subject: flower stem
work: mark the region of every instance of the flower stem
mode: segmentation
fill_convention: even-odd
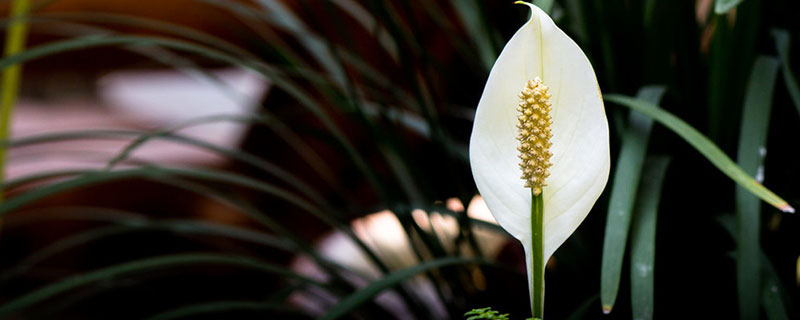
[[[532,314],[534,319],[542,319],[544,306],[543,302],[544,294],[544,267],[545,265],[543,247],[543,194],[534,195],[532,191],[531,219],[532,241],[532,273],[531,271],[532,291],[531,298]]]

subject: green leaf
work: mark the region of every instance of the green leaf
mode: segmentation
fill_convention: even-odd
[[[38,188],[19,195],[0,205],[0,216],[48,196],[73,189],[132,178],[143,178],[167,184],[213,198],[241,210],[259,223],[296,244],[299,249],[313,258],[318,264],[338,278],[338,273],[334,272],[330,262],[324,259],[314,252],[312,247],[272,218],[248,204],[234,197],[228,196],[217,190],[194,183],[183,178],[212,183],[218,185],[234,185],[260,191],[294,205],[302,209],[342,232],[358,246],[382,272],[387,272],[388,268],[377,256],[345,223],[300,197],[270,184],[239,175],[218,171],[195,169],[182,169],[158,167],[144,167],[140,168],[114,171],[86,171],[82,174],[72,179]]]
[[[785,300],[785,291],[781,284],[781,281],[774,267],[768,259],[766,254],[761,253],[761,265],[763,285],[762,284],[761,302],[764,308],[768,320],[789,320]]]
[[[195,235],[223,237],[257,244],[290,252],[299,248],[284,239],[260,232],[247,229],[198,221],[184,220],[151,221],[139,218],[128,218],[114,221],[117,225],[92,229],[86,232],[76,233],[59,239],[49,245],[34,252],[16,263],[12,270],[4,272],[0,279],[6,279],[23,273],[37,264],[51,257],[82,246],[92,242],[99,241],[114,236],[135,232],[164,231],[186,236]]]
[[[323,68],[337,86],[343,86],[345,75],[341,65],[336,61],[323,38],[315,33],[291,10],[283,2],[273,1],[266,1],[260,0],[256,2],[263,7],[261,11],[252,6],[232,1],[208,0],[201,0],[203,2],[223,8],[245,19],[257,19],[269,25],[282,30],[292,35]],[[273,35],[262,40],[271,44],[279,42],[277,38]],[[303,60],[292,58],[293,61],[298,62]]]
[[[665,157],[652,157],[647,160],[644,167],[636,201],[635,214],[633,221],[631,241],[631,299],[633,318],[639,320],[653,319],[654,305],[654,276],[656,231],[658,208],[661,196],[661,190],[666,173],[669,159]]]
[[[388,192],[381,183],[374,169],[370,167],[338,126],[318,102],[311,98],[312,95],[305,92],[303,88],[290,80],[283,71],[262,62],[234,56],[218,50],[188,42],[157,37],[139,36],[115,36],[101,35],[83,37],[60,41],[38,46],[21,53],[0,60],[0,68],[42,57],[75,50],[106,46],[159,46],[195,54],[215,60],[255,71],[271,81],[276,86],[282,89],[298,101],[300,105],[306,108],[320,120],[328,132],[342,147],[353,162],[365,175],[371,186],[378,190],[384,198],[388,199]]]
[[[763,181],[763,163],[766,152],[766,140],[769,127],[769,119],[772,106],[772,98],[779,65],[778,59],[762,56],[757,59],[749,79],[742,116],[740,137],[737,157],[737,161],[742,170],[751,176],[755,176],[758,182]],[[761,214],[759,199],[741,187],[736,187],[737,242],[737,283],[739,303],[740,319],[759,319],[759,304],[760,283],[759,270]]]
[[[366,11],[364,7],[355,0],[339,0],[337,1],[332,1],[332,4],[339,6],[341,10],[348,14],[366,30],[369,30],[373,37],[375,37],[387,53],[391,56],[394,61],[398,61],[398,49],[391,36],[384,28],[377,28],[378,23],[375,16]]]
[[[791,213],[795,210],[784,200],[762,185],[745,172],[728,157],[724,152],[705,136],[682,120],[668,112],[659,108],[655,105],[646,101],[619,94],[605,94],[605,100],[636,110],[648,116],[668,128],[681,137],[705,157],[716,167],[735,182],[761,199],[782,211]]]
[[[585,11],[584,2],[579,0],[565,0],[561,2],[568,18],[568,27],[570,30],[569,34],[574,34],[577,43],[583,45],[587,44],[587,35],[589,32],[589,22],[585,19],[584,14]]]
[[[554,2],[554,0],[532,0],[532,2],[544,11],[550,15],[552,14],[552,10]]]
[[[450,1],[464,28],[467,34],[471,39],[472,43],[477,47],[477,53],[486,71],[490,70],[497,57],[497,52],[491,39],[490,28],[487,28],[485,17],[480,9],[478,2],[474,0],[452,0]]]
[[[644,1],[643,24],[646,28],[652,26],[653,22],[653,17],[655,9],[656,1],[657,0],[646,0]]]
[[[508,320],[509,314],[501,314],[497,311],[492,310],[491,307],[485,307],[487,308],[474,309],[464,314],[464,316],[470,316],[465,320],[477,320],[481,319],[486,320]]]
[[[605,313],[610,312],[614,305],[618,292],[631,218],[642,167],[645,157],[652,124],[651,119],[634,111],[629,116],[628,127],[623,134],[621,150],[617,162],[611,190],[605,232],[602,261],[601,278],[601,303]],[[666,88],[659,86],[641,88],[639,94],[640,98],[655,104],[659,102]]]
[[[772,31],[772,35],[775,39],[777,52],[781,60],[782,71],[784,82],[792,100],[799,114],[800,114],[800,86],[797,79],[792,72],[789,59],[790,45],[790,35],[786,30],[776,29]]]
[[[718,14],[725,14],[732,9],[740,4],[743,0],[716,0],[715,3],[715,13]]]
[[[286,182],[320,205],[328,203],[315,190],[284,169],[272,163],[245,151],[221,147],[210,143],[173,133],[173,131],[191,126],[214,122],[226,121],[248,123],[264,123],[294,149],[300,157],[304,160],[343,198],[348,198],[347,190],[334,176],[326,164],[313,148],[297,137],[293,130],[275,118],[256,115],[215,115],[213,116],[196,118],[180,124],[151,132],[146,132],[126,130],[95,130],[63,131],[55,133],[42,134],[15,139],[9,143],[11,147],[19,147],[34,144],[76,139],[116,139],[127,140],[137,138],[117,154],[113,159],[109,160],[107,167],[111,169],[117,162],[124,161],[136,149],[152,139],[161,139],[205,149],[254,167],[274,176]],[[45,178],[56,173],[39,173],[16,179],[12,182],[7,182],[5,188],[9,189]],[[63,173],[69,175],[70,170]]]
[[[319,208],[299,196],[272,185],[243,176],[219,171],[192,169],[184,169],[157,167],[146,167],[114,171],[90,171],[73,179],[38,188],[17,196],[0,205],[0,216],[33,202],[51,195],[81,187],[94,185],[107,182],[135,178],[146,178],[157,179],[170,176],[181,176],[241,186],[261,191],[284,200],[320,217],[325,221],[331,221],[331,217],[321,213]]]
[[[2,81],[0,89],[0,141],[4,141],[8,140],[11,134],[10,124],[14,108],[19,95],[22,70],[22,64],[12,65],[2,69]],[[26,43],[28,32],[29,24],[26,18],[30,10],[30,0],[13,0],[10,5],[9,15],[12,20],[7,26],[3,57],[13,56],[24,50]],[[5,181],[5,175],[7,159],[7,147],[0,147],[0,183]],[[0,189],[0,201],[1,203],[6,195]],[[0,220],[0,227],[2,227],[2,220]]]
[[[338,319],[357,309],[360,305],[371,300],[376,296],[385,290],[394,287],[411,277],[423,272],[447,266],[463,264],[485,263],[485,261],[478,259],[472,259],[457,257],[448,257],[424,262],[416,266],[409,268],[393,272],[346,297],[326,313],[320,320],[331,320]]]
[[[72,290],[116,277],[127,276],[132,274],[170,268],[203,264],[231,265],[280,275],[321,287],[326,285],[315,280],[305,277],[283,267],[265,263],[254,259],[241,256],[236,256],[212,254],[182,254],[142,259],[115,265],[87,273],[71,276],[59,281],[18,297],[0,306],[0,317],[5,317],[15,312]]]
[[[281,304],[252,301],[214,301],[180,307],[172,310],[168,310],[162,313],[146,318],[148,320],[168,320],[186,318],[194,318],[200,316],[207,316],[211,314],[233,311],[240,311],[244,310],[255,311],[264,311],[277,312],[293,311],[286,306]]]
[[[91,23],[91,28],[107,33],[114,33],[113,29],[100,27],[97,25],[111,25],[130,26],[139,29],[147,29],[157,31],[160,33],[173,35],[182,39],[188,39],[198,43],[239,56],[253,59],[257,59],[254,55],[245,49],[223,39],[197,30],[184,25],[176,24],[161,20],[126,14],[122,14],[98,12],[37,12],[29,18],[30,23],[55,23],[59,22],[67,24],[76,25],[75,21],[80,21],[86,23]]]
[[[761,274],[764,280],[761,292],[761,300],[767,315],[767,319],[772,320],[784,320],[789,319],[785,301],[787,301],[785,291],[781,284],[781,280],[768,257],[762,250],[760,253],[760,260]],[[727,231],[730,236],[736,241],[736,223],[731,215],[722,215],[718,220],[723,229]],[[798,266],[800,270],[800,260],[798,260]]]

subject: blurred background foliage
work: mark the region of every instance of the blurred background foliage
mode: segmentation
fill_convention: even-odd
[[[468,310],[489,306],[520,319],[530,315],[522,249],[488,218],[471,178],[467,149],[473,114],[494,59],[529,12],[511,1],[253,0],[98,1],[94,0],[5,1],[4,101],[15,101],[17,84],[21,103],[3,118],[14,130],[9,137],[0,240],[0,319],[86,318],[91,319],[259,318],[458,319]],[[749,192],[756,186],[731,172],[740,169],[794,206],[800,205],[800,168],[796,155],[800,106],[797,2],[789,0],[603,1],[537,1],[591,59],[603,91],[612,134],[612,180],[588,218],[547,265],[546,316],[551,319],[650,319],[654,317],[769,319],[799,319],[800,252],[799,219],[761,201]],[[224,73],[233,71],[258,79],[246,98]],[[125,110],[120,87],[142,100]],[[232,108],[214,108],[220,91]],[[195,82],[182,92],[171,77]],[[21,83],[7,70],[22,63]],[[13,37],[27,40],[27,46],[13,50]],[[155,73],[168,79],[129,76]],[[207,125],[230,124],[214,132]]]

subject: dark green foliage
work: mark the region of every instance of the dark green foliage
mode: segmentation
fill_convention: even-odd
[[[489,320],[509,320],[509,314],[501,314],[497,311],[492,310],[490,306],[485,308],[475,309],[465,313],[464,316],[467,317],[466,320],[478,320],[482,319]]]
[[[485,307],[464,313],[467,320],[508,319],[510,314],[530,315],[530,302],[521,251],[514,241],[491,254],[476,235],[506,236],[501,228],[447,207],[446,200],[456,198],[466,206],[476,193],[467,156],[473,114],[494,59],[529,13],[511,1],[456,0],[444,1],[335,0],[180,1],[188,12],[201,7],[237,22],[208,30],[170,20],[109,11],[52,12],[44,10],[59,1],[36,1],[28,22],[36,39],[28,50],[0,60],[2,69],[19,64],[46,79],[48,60],[70,65],[80,57],[91,60],[113,55],[114,68],[142,67],[179,70],[218,84],[211,71],[222,66],[250,69],[273,84],[257,111],[245,116],[219,115],[150,130],[87,130],[21,137],[3,144],[13,150],[65,141],[91,143],[110,140],[128,140],[126,147],[101,159],[94,170],[44,170],[2,182],[3,190],[12,196],[0,203],[0,214],[5,220],[0,239],[0,318],[67,318],[120,319],[200,317],[305,319],[319,318],[389,319],[402,316],[413,319],[457,318],[472,306],[493,306],[509,315]],[[693,318],[798,319],[796,272],[799,219],[775,208],[800,207],[800,169],[797,159],[800,59],[800,2],[791,0],[637,1],[548,0],[534,2],[546,6],[556,23],[584,50],[596,71],[610,121],[612,177],[590,215],[547,265],[546,319],[598,319],[603,304],[614,304],[613,319],[686,318],[689,309]],[[415,265],[393,266],[396,257],[375,248],[351,228],[351,221],[381,210],[390,210]],[[176,143],[212,153],[229,161],[215,168],[169,167],[137,160],[136,150],[154,141]],[[249,135],[238,149],[185,137],[178,129],[216,122],[246,123]],[[319,254],[317,243],[333,231],[344,237],[372,268],[369,275]],[[303,257],[317,269],[318,280],[291,268]],[[438,218],[453,219],[453,236],[429,223]],[[154,61],[116,62],[116,54],[132,53]],[[671,158],[668,175],[650,159]],[[320,311],[296,303],[296,296],[313,299]],[[637,263],[654,271],[634,279]],[[208,207],[226,219],[207,218]],[[63,157],[55,148],[42,157]],[[77,65],[72,72],[93,73]],[[625,215],[608,218],[615,209]]]

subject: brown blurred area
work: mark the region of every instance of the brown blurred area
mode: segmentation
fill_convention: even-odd
[[[187,219],[268,231],[237,209],[206,196],[144,179],[130,179],[64,192],[8,215],[0,239],[0,268],[8,268],[27,255],[71,235],[107,226],[108,222],[63,219],[62,213],[96,214],[99,209],[116,211],[118,219]],[[392,86],[364,99],[377,100],[379,95],[394,97],[396,93],[414,96],[418,81],[424,81],[432,108],[446,109],[458,105],[468,114],[481,92],[481,81],[463,81],[472,78],[477,67],[464,62],[476,59],[460,57],[447,38],[464,31],[426,32],[438,27],[432,20],[424,19],[420,2],[408,3],[396,18],[413,22],[414,29],[399,30],[405,36],[415,37],[420,47],[401,42],[398,52],[414,52],[394,60],[375,40],[375,35],[347,14],[338,14],[319,2],[284,0],[312,31],[335,45],[351,49],[379,73],[390,76]],[[79,24],[85,21],[107,33],[182,38],[156,29],[114,23],[114,15],[133,16],[177,25],[210,35],[241,48],[263,62],[281,64],[275,46],[291,47],[311,69],[324,72],[294,36],[256,19],[251,20],[220,8],[214,0],[61,0],[41,2],[33,17],[58,18],[60,22],[34,22],[28,44],[32,47],[98,31]],[[331,203],[343,208],[350,219],[385,209],[387,205],[332,137],[326,127],[287,93],[273,86],[261,99],[259,106],[298,132],[296,138],[317,153],[329,170],[329,176],[322,176],[299,156],[294,143],[267,126],[251,126],[238,144],[225,146],[239,148],[291,173]],[[152,130],[159,126],[116,116],[112,107],[98,99],[98,81],[111,72],[169,70],[169,66],[124,48],[104,47],[64,53],[25,63],[21,98],[55,117],[45,120],[57,127],[60,112],[67,108],[94,115],[69,129],[106,127]],[[289,264],[294,254],[219,238],[188,237],[161,231],[143,231],[79,247],[45,261],[0,293],[2,301],[68,275],[134,259],[178,252],[217,252],[255,256],[279,264]],[[209,282],[201,283],[190,275],[168,274],[175,281],[137,287],[115,295],[89,298],[70,308],[69,318],[101,318],[105,315],[119,315],[115,308],[126,308],[125,299],[166,296],[174,300],[198,301],[213,295],[206,287],[226,298],[229,291],[247,297],[270,295],[282,279],[251,282],[252,275],[225,269],[199,271]],[[396,133],[397,155],[410,159],[416,175],[430,177],[431,183],[420,186],[439,200],[474,194],[467,164],[428,160],[430,156],[444,153],[429,139],[384,119],[376,119],[376,124]],[[313,96],[378,176],[392,197],[402,198],[403,191],[372,130],[349,111],[337,110],[334,102],[324,100],[319,96]],[[314,242],[332,228],[293,205],[260,192],[221,185],[215,187],[246,201],[291,230],[299,238]],[[183,163],[239,174],[284,188],[286,183],[249,165],[230,160],[206,161],[190,158]],[[444,114],[441,119],[457,141],[467,141],[471,120]],[[218,62],[186,54],[192,62],[211,71],[224,66]],[[163,309],[168,303],[147,301],[147,308],[124,316],[135,319],[153,310]],[[356,72],[351,72],[354,82],[366,81]],[[12,197],[25,190],[13,190]],[[111,20],[98,23],[97,17]],[[406,66],[421,66],[412,71]],[[358,1],[367,6],[370,0]],[[501,5],[486,5],[494,9]]]
[[[47,0],[33,2],[34,16],[51,20],[33,20],[27,46],[32,47],[62,39],[99,31],[121,34],[168,36],[164,33],[152,28],[133,26],[114,22],[114,15],[129,16],[157,21],[162,21],[192,29],[227,40],[238,45],[246,45],[253,35],[238,18],[214,5],[195,0],[144,1],[128,0],[103,1],[99,0]],[[72,97],[83,94],[92,94],[97,79],[111,70],[166,68],[163,64],[156,63],[152,59],[122,48],[106,47],[100,47],[59,54],[42,58],[25,65],[25,75],[22,89],[24,95],[40,98],[61,97],[65,96]],[[0,15],[7,16],[8,1],[4,1]],[[216,64],[206,61],[205,64],[213,66]],[[91,27],[87,28],[87,23],[91,23]],[[54,23],[52,19],[60,19]]]
[[[401,24],[414,27],[397,31],[408,37],[414,37],[422,47],[400,42],[398,52],[414,52],[393,60],[375,39],[373,34],[349,15],[334,11],[334,7],[311,1],[283,1],[317,34],[335,45],[349,48],[380,73],[392,76],[392,87],[380,94],[391,95],[398,92],[413,96],[417,81],[424,81],[433,108],[447,108],[454,104],[471,108],[482,90],[478,81],[465,82],[476,69],[462,58],[446,39],[464,31],[456,29],[445,32],[424,32],[438,28],[436,23],[425,17],[423,3],[393,4],[400,20],[414,22]],[[152,35],[182,39],[174,34],[159,32],[157,28],[136,27],[113,22],[115,15],[165,22],[208,34],[250,52],[255,57],[269,63],[277,61],[271,40],[296,49],[300,47],[295,37],[256,19],[250,19],[221,8],[226,1],[204,0],[113,0],[35,0],[33,17],[58,18],[59,22],[33,20],[28,45],[33,47],[92,32],[79,25],[84,22],[113,34]],[[238,147],[264,158],[293,173],[336,204],[358,204],[362,211],[352,213],[356,216],[384,209],[379,197],[342,150],[331,146],[331,138],[322,124],[307,112],[300,112],[298,102],[277,88],[272,88],[263,98],[262,107],[291,126],[308,129],[299,138],[317,152],[332,170],[333,176],[321,177],[306,163],[299,161],[295,147],[266,127],[252,127]],[[98,113],[112,121],[97,126],[120,126],[139,129],[154,129],[125,119],[116,119],[96,97],[98,79],[113,71],[166,69],[170,67],[124,48],[102,47],[62,53],[28,62],[24,66],[22,99],[47,105],[48,110],[59,113],[58,104],[75,108],[76,103],[63,104],[62,100],[75,101],[89,113]],[[129,208],[132,202],[150,209],[183,216],[198,211],[211,220],[246,225],[248,220],[215,205],[213,210],[197,209],[198,205],[174,207],[164,195],[178,192],[181,199],[193,198],[200,203],[209,203],[201,197],[158,186],[141,187],[136,184],[117,183],[92,189],[85,194],[75,191],[36,204],[43,207],[61,204],[92,205],[95,199],[118,199],[121,208]],[[440,153],[429,140],[388,122],[398,130],[398,136],[407,148],[397,152],[414,159],[423,175],[444,177],[430,180],[445,184],[425,186],[439,193],[438,200],[450,198],[458,192],[471,189],[467,167],[452,168],[444,161],[425,161],[426,154]],[[387,182],[397,183],[375,142],[373,134],[357,119],[323,102],[322,106],[356,148]],[[456,140],[467,141],[471,123],[462,118],[448,118],[444,114],[442,120],[456,136]],[[211,167],[239,172],[272,183],[275,179],[236,163],[216,162]],[[292,217],[291,206],[254,194],[257,203],[281,216]],[[320,234],[326,227],[288,218],[289,225],[302,225],[309,238]],[[212,69],[223,66],[217,62],[189,56],[196,65]],[[305,50],[299,48],[296,52],[314,68],[318,68]],[[329,179],[336,179],[346,190],[329,189]],[[496,11],[511,5],[486,4],[489,10]],[[253,6],[253,1],[240,0],[227,2]],[[443,13],[448,19],[457,20],[449,9]],[[8,2],[4,2],[0,15],[6,15]],[[390,192],[401,193],[398,186],[391,186]],[[420,66],[418,70],[406,70],[409,65]],[[461,190],[452,190],[451,185],[463,186]],[[456,177],[465,181],[447,180]],[[450,70],[441,74],[435,70]],[[373,5],[365,0],[363,6]],[[98,21],[100,16],[108,22]],[[124,201],[122,195],[131,196]]]
[[[0,231],[0,270],[11,270],[26,257],[54,243],[91,230],[122,225],[137,220],[186,219],[252,228],[252,222],[239,211],[203,195],[144,179],[127,179],[120,181],[62,192],[5,216]],[[44,132],[99,129],[154,130],[162,124],[141,122],[117,111],[98,96],[99,81],[109,73],[130,70],[170,70],[170,66],[155,62],[150,58],[123,48],[101,47],[63,53],[24,63],[20,100],[11,123],[17,137],[27,137]],[[128,26],[111,22],[98,24],[95,14],[132,16],[166,22],[203,32],[246,47],[252,35],[239,19],[215,6],[200,1],[184,0],[153,1],[149,0],[59,0],[55,1],[36,1],[27,47],[34,47],[69,38],[102,31],[107,33],[164,36],[176,37],[150,28]],[[23,275],[6,281],[0,291],[0,301],[5,302],[67,276],[134,259],[178,252],[210,252],[249,253],[285,262],[291,257],[223,238],[182,237],[171,233],[144,228],[138,232],[130,232],[72,249],[43,261]],[[194,296],[184,289],[197,282],[197,275],[210,276],[204,287],[228,292],[253,293],[234,287],[253,274],[228,268],[206,270],[201,268],[153,275],[164,285],[146,286],[126,292],[113,291],[109,294],[92,295],[97,288],[88,288],[76,295],[91,296],[90,302],[73,304],[69,310],[56,316],[47,312],[25,314],[32,317],[75,319],[88,318],[101,319],[113,314],[115,318],[138,318],[154,310],[124,315],[112,310],[129,306],[130,299],[151,295],[187,295],[187,299],[202,299],[212,293],[200,287]],[[92,155],[82,149],[106,143],[110,152],[116,152],[128,142],[111,143],[86,139],[61,149],[47,145],[35,155],[36,161],[69,157],[71,153]],[[227,161],[188,153],[182,161],[177,154],[168,155],[179,162],[220,170],[230,170],[234,166]],[[11,154],[10,165],[30,166],[29,154]],[[222,67],[219,63],[193,58],[199,66],[213,68]],[[31,188],[11,190],[7,195],[12,198]],[[168,153],[183,152],[165,145],[159,152]],[[7,16],[9,1],[3,1],[0,15]],[[42,171],[59,169],[54,167],[38,167]],[[35,20],[40,17],[59,21]],[[266,287],[268,282],[255,281]],[[124,289],[130,284],[119,284]]]

